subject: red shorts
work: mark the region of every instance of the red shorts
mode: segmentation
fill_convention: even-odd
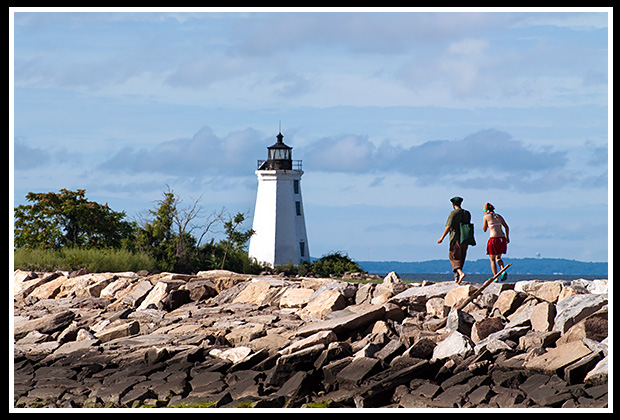
[[[505,237],[490,237],[487,243],[487,249],[486,253],[490,255],[506,254],[507,250],[507,242]]]

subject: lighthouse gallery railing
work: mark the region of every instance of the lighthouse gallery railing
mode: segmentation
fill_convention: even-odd
[[[292,166],[291,170],[303,171],[302,170],[302,160],[292,160]],[[264,164],[268,161],[266,160],[258,160],[257,163],[257,170],[266,169],[266,165]]]

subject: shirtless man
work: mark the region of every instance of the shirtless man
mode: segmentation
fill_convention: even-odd
[[[507,253],[507,244],[510,242],[509,237],[509,228],[502,216],[494,212],[494,206],[487,202],[484,207],[485,213],[483,220],[483,231],[486,232],[489,228],[490,236],[487,245],[487,253],[490,259],[493,275],[496,275],[498,271],[497,266],[499,265],[500,270],[504,268],[504,263],[500,255]],[[503,272],[501,278],[502,282],[506,279],[507,273]],[[505,230],[505,234],[502,228],[502,226]]]

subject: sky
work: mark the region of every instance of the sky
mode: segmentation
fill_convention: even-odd
[[[448,243],[438,244],[455,194],[464,198],[463,207],[472,213],[478,245],[469,249],[468,259],[484,259],[487,234],[482,231],[483,205],[490,201],[511,227],[507,257],[567,258],[583,261],[608,261],[611,199],[613,73],[612,8],[528,9],[313,9],[108,9],[45,9],[11,8],[10,19],[10,206],[24,205],[26,193],[86,189],[86,198],[125,212],[131,221],[156,206],[165,191],[172,190],[185,206],[199,199],[204,219],[213,211],[248,212],[250,229],[257,189],[256,161],[265,157],[281,126],[284,142],[293,148],[293,159],[302,159],[304,174],[301,183],[310,254],[315,258],[338,250],[359,261],[420,261],[447,258]]]

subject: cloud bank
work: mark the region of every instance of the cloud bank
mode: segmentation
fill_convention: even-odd
[[[584,175],[570,165],[567,151],[546,148],[536,149],[512,138],[510,134],[500,130],[489,129],[476,132],[461,139],[451,140],[432,140],[410,147],[404,147],[385,140],[378,147],[365,135],[348,134],[321,138],[303,147],[294,147],[294,158],[304,160],[304,171],[331,173],[372,174],[378,179],[387,174],[400,174],[412,179],[421,186],[450,183],[459,187],[480,188],[498,188],[535,193],[559,189],[567,186],[595,188],[606,187],[606,172],[600,176]],[[258,159],[266,159],[266,149],[273,141],[252,128],[217,136],[210,127],[204,127],[192,137],[166,141],[149,148],[124,148],[101,165],[99,169],[114,170],[123,173],[156,173],[174,176],[249,176]],[[605,149],[594,148],[587,160],[591,166],[604,164]]]
[[[269,142],[252,128],[230,133],[223,137],[218,137],[210,127],[204,127],[190,138],[183,138],[160,143],[151,148],[136,149],[129,147],[125,147],[101,165],[100,169],[117,171],[127,173],[157,173],[175,176],[228,175],[247,174],[250,168],[255,167],[257,159],[266,158],[266,146]]]
[[[305,152],[305,159],[308,168],[326,172],[376,173],[391,172],[407,175],[423,185],[451,182],[463,187],[484,188],[509,188],[522,191],[537,192],[560,188],[578,181],[578,175],[568,168],[567,152],[554,150],[535,150],[514,139],[507,132],[490,129],[477,132],[457,140],[433,140],[408,148],[392,144],[387,140],[377,147],[365,136],[348,135],[334,138],[324,138],[310,146]]]

